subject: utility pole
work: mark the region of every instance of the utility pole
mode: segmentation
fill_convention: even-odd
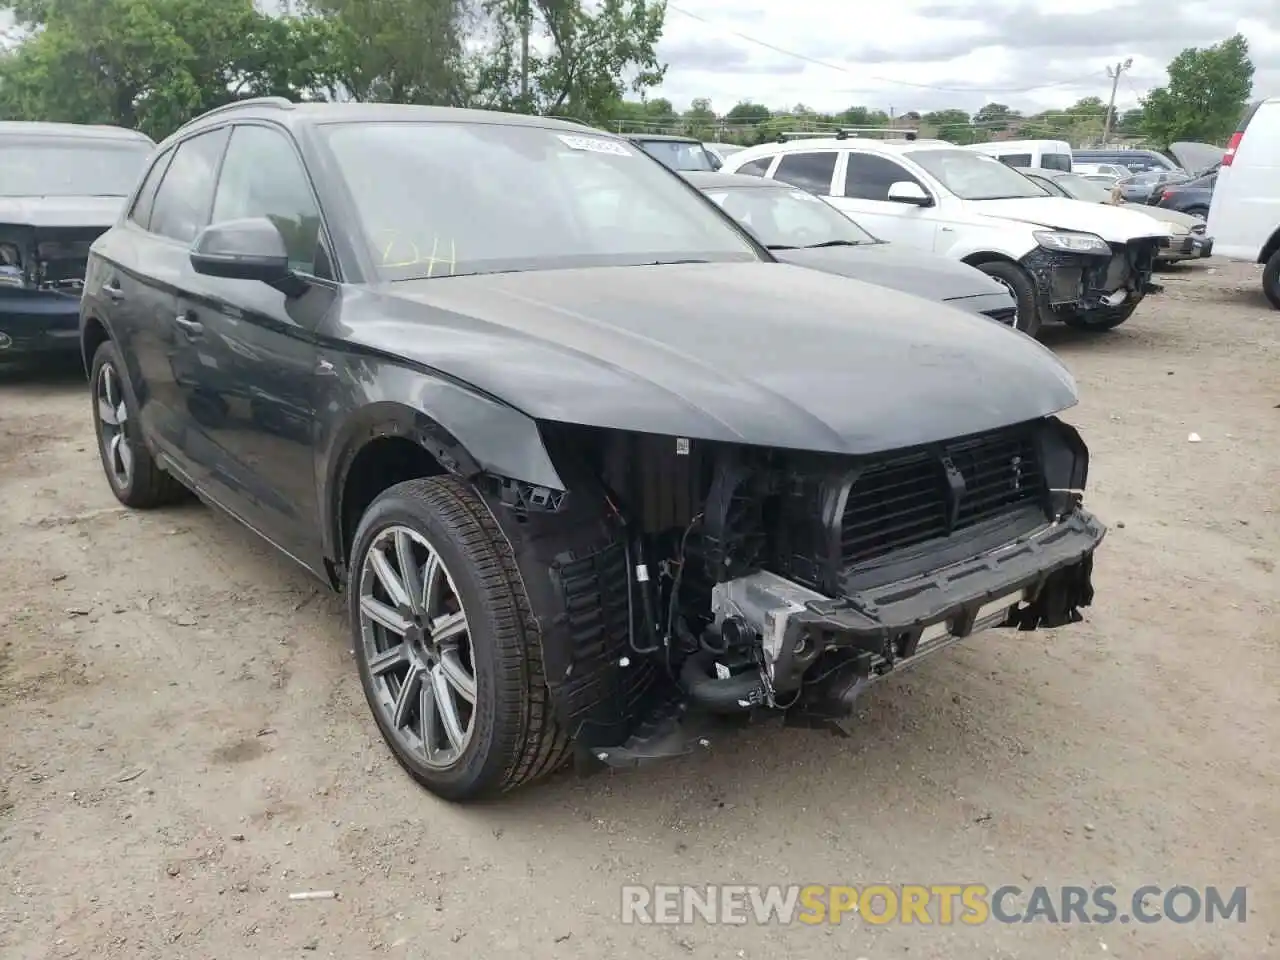
[[[1104,127],[1102,139],[1102,146],[1107,146],[1111,131],[1118,85],[1121,74],[1126,70],[1132,67],[1133,62],[1132,58],[1128,58],[1122,63],[1118,63],[1113,67],[1107,66],[1107,76],[1113,80],[1109,102],[1104,122]]]
[[[523,108],[527,110],[529,91],[529,57],[531,0],[521,0],[520,14],[521,26],[521,100]]]

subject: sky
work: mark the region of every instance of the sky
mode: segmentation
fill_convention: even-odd
[[[693,97],[708,97],[719,114],[745,99],[784,111],[799,103],[824,112],[859,105],[902,113],[956,107],[973,112],[987,102],[1000,102],[1027,113],[1065,107],[1088,95],[1109,98],[1111,82],[1105,68],[1132,57],[1132,67],[1122,72],[1117,91],[1117,108],[1137,107],[1140,95],[1165,82],[1168,62],[1184,48],[1209,46],[1240,31],[1249,41],[1255,68],[1254,95],[1280,95],[1280,0],[893,0],[889,3],[866,0],[670,0],[660,55],[669,66],[662,87],[649,95],[669,98],[678,109],[687,109]]]

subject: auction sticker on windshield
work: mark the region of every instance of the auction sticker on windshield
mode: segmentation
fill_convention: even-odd
[[[619,143],[611,140],[571,135],[558,135],[559,139],[567,146],[573,149],[628,157],[632,155],[628,149]]]

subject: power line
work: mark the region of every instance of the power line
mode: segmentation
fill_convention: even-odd
[[[1021,88],[999,88],[983,86],[955,87],[919,83],[867,74],[860,74],[846,67],[783,48],[771,43],[723,26],[668,2],[667,8],[722,32],[732,35],[747,42],[780,54],[812,64],[869,80],[919,89],[958,93],[1026,93],[1051,87],[1074,85],[1093,78],[1094,72],[1074,79],[1048,82]]]

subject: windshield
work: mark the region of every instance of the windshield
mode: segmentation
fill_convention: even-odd
[[[904,155],[921,166],[953,194],[964,200],[983,200],[1046,197],[1048,192],[1018,172],[993,157],[962,149],[923,149],[905,151]]]
[[[640,140],[639,144],[647,153],[674,170],[685,171],[711,171],[715,168],[708,153],[701,143],[694,143],[679,141]]]
[[[772,248],[799,248],[803,247],[871,244],[879,241],[822,199],[802,190],[782,187],[753,185],[746,187],[719,187],[707,189],[706,194],[736,220],[753,231],[764,244]]]
[[[12,197],[128,196],[153,148],[147,141],[112,142],[107,140],[82,138],[27,137],[0,140],[0,195]]]
[[[1085,201],[1101,203],[1110,203],[1111,191],[1097,182],[1075,174],[1067,174],[1055,178],[1055,183],[1072,198]]]
[[[394,280],[592,265],[627,265],[684,260],[759,260],[758,250],[695,191],[629,143],[617,139],[524,125],[392,122],[331,124],[322,128],[355,205],[370,253],[383,279]]]

